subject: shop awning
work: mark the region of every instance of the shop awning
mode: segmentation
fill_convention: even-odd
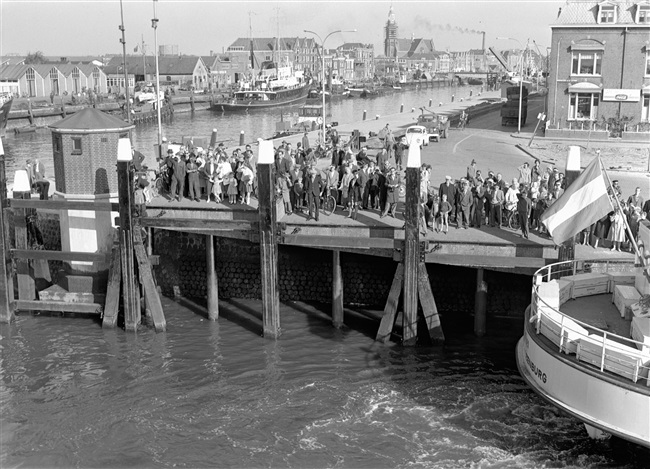
[[[601,89],[600,86],[589,82],[580,82],[569,86],[569,93],[600,93]]]

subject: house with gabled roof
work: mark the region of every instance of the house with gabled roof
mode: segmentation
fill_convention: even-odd
[[[201,56],[182,56],[159,56],[158,65],[161,89],[168,88],[184,88],[201,90],[210,88],[210,74]],[[126,56],[126,68],[130,89],[132,90],[137,82],[155,82],[156,78],[155,56]],[[113,93],[124,93],[124,61],[122,57],[114,57],[104,68],[108,81],[108,85]]]
[[[650,143],[650,25],[650,0],[626,0],[582,1],[570,0],[561,8],[555,21],[551,26],[552,42],[549,64],[547,134],[567,136],[577,135],[576,132],[592,132],[589,138],[608,137],[637,138],[641,135],[632,135],[636,130],[646,131],[643,140]]]
[[[6,65],[0,69],[0,88],[4,91],[9,91],[20,96],[31,97],[47,97],[82,93],[89,90],[99,93],[106,93],[108,88],[106,75],[100,67],[91,63],[82,64],[60,63],[22,64]]]

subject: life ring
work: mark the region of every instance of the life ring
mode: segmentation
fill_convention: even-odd
[[[404,184],[400,184],[399,187],[399,196],[401,197],[405,197],[406,193],[406,189]]]

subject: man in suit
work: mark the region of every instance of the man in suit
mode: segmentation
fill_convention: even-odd
[[[174,157],[172,164],[172,180],[170,194],[170,202],[175,199],[181,201],[183,197],[185,184],[186,168],[186,164],[184,160],[181,160],[179,152]]]
[[[531,201],[527,193],[526,187],[523,183],[519,187],[517,207],[518,216],[523,237],[528,239],[529,230],[528,226],[532,207]]]
[[[469,182],[464,179],[461,182],[461,189],[458,195],[458,204],[460,213],[456,216],[460,216],[460,219],[457,219],[457,229],[459,228],[462,221],[463,229],[467,229],[470,223],[470,215],[471,207],[473,203],[473,196],[471,191],[469,187]]]
[[[358,182],[360,190],[360,204],[362,209],[367,210],[369,193],[369,176],[367,166],[362,162],[358,162]]]
[[[49,181],[45,179],[45,167],[37,157],[34,161],[32,168],[33,176],[33,183],[36,187],[37,192],[40,194],[40,200],[48,200],[48,196],[50,183]]]
[[[455,199],[456,201],[456,186],[452,183],[451,176],[445,176],[445,182],[442,183],[439,188],[439,200],[442,200],[442,196],[446,195],[449,202],[452,208],[449,214],[449,219],[457,219]]]
[[[308,176],[305,181],[304,191],[306,192],[309,211],[307,220],[314,218],[317,223],[319,220],[319,209],[320,195],[323,190],[323,182],[321,176],[315,168],[310,168]]]

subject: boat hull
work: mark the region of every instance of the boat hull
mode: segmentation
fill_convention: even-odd
[[[524,335],[519,341],[516,348],[516,361],[520,373],[529,386],[549,402],[589,425],[650,449],[650,388],[639,391],[639,387],[603,375],[551,348],[535,332],[527,317]]]
[[[285,106],[305,104],[310,88],[310,84],[305,84],[303,87],[279,92],[277,98],[269,101],[249,102],[217,102],[210,107],[213,111],[226,112],[249,111],[259,109],[267,109]]]

